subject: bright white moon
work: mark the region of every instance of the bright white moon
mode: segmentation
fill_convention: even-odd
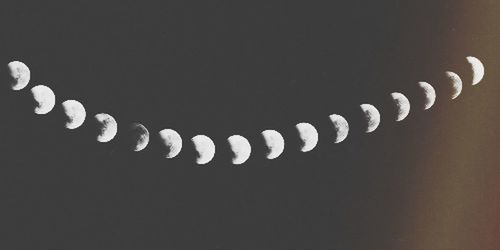
[[[424,97],[424,110],[426,110],[430,108],[434,105],[436,98],[436,93],[434,88],[429,83],[425,82],[418,82],[417,84],[419,88],[423,91]]]
[[[307,152],[313,150],[316,146],[318,142],[318,133],[316,129],[313,125],[303,122],[305,123],[300,123],[295,126],[297,130],[302,143],[300,150],[303,152]]]
[[[329,116],[330,122],[331,120],[333,127],[334,125],[335,134],[334,143],[339,143],[345,140],[348,135],[349,130],[349,126],[347,120],[342,116],[335,114],[333,114]]]
[[[203,135],[195,135],[191,140],[198,155],[196,159],[196,163],[200,165],[202,165],[206,164],[212,160],[215,154],[215,145],[213,141],[207,136]]]
[[[158,134],[162,143],[163,150],[163,154],[165,158],[173,158],[178,155],[181,151],[182,147],[182,139],[179,133],[178,134],[175,130],[169,129],[162,129]]]
[[[472,56],[469,56],[465,58],[470,65],[473,73],[472,85],[476,85],[477,84],[483,79],[485,72],[484,66],[482,62],[477,58]]]
[[[360,107],[364,115],[364,117],[367,123],[365,130],[366,133],[370,133],[372,132],[379,126],[380,122],[380,114],[379,112],[373,105],[369,104],[361,104]]]
[[[451,99],[453,99],[457,98],[460,94],[462,90],[462,81],[460,77],[455,73],[450,71],[446,71],[445,74],[446,77],[449,82],[452,86]]]
[[[236,165],[242,164],[248,160],[251,154],[251,146],[249,142],[245,137],[238,135],[231,135],[227,140],[233,153],[232,163]]]
[[[54,92],[48,87],[43,85],[37,85],[31,89],[31,93],[35,102],[34,112],[37,114],[46,114],[50,112],[54,107],[56,101]]]
[[[116,120],[110,115],[108,114],[103,113],[99,113],[94,116],[95,121],[96,121],[98,126],[99,132],[96,138],[98,142],[108,142],[110,141],[116,136],[118,128]]]
[[[396,121],[401,121],[407,117],[410,111],[410,103],[408,99],[405,95],[402,94],[397,92],[393,92],[392,94],[391,92],[391,97],[396,107],[397,111],[396,117]]]
[[[79,102],[75,100],[67,100],[62,103],[63,110],[66,117],[66,120],[65,127],[69,129],[75,129],[79,127],[84,123],[86,116],[86,112],[84,106]]]
[[[13,61],[7,64],[8,68],[10,77],[9,82],[11,89],[17,91],[22,89],[26,87],[28,84],[30,80],[30,70],[27,65],[22,62],[18,61]]]
[[[280,156],[284,150],[285,145],[284,140],[281,134],[278,132],[274,130],[266,130],[261,133],[262,137],[263,136],[266,146],[268,150],[266,157],[268,159],[274,159]]]

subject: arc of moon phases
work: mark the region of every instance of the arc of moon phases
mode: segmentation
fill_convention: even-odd
[[[337,114],[333,114],[329,116],[330,121],[331,121],[335,131],[335,134],[334,143],[339,143],[343,141],[347,138],[349,130],[349,126],[347,120],[342,116]]]
[[[460,77],[455,73],[450,71],[446,71],[445,73],[446,79],[452,87],[450,95],[451,99],[453,99],[457,98],[460,94],[462,90],[462,81]]]
[[[73,100],[67,100],[62,103],[62,104],[63,109],[66,119],[65,127],[69,129],[75,129],[79,127],[84,123],[86,116],[86,112],[84,107],[79,101]]]
[[[364,115],[364,117],[367,123],[365,130],[366,133],[370,133],[372,132],[379,126],[380,122],[380,114],[379,112],[373,105],[369,104],[361,104],[360,107]]]
[[[98,142],[103,142],[103,143],[111,141],[116,135],[118,130],[118,126],[116,121],[111,115],[103,113],[99,113],[94,116],[94,119],[98,126],[99,132],[96,138]]]
[[[236,165],[242,164],[248,160],[251,154],[251,146],[249,142],[245,137],[238,135],[231,135],[227,140],[233,153],[232,163]]]
[[[130,145],[133,151],[137,152],[141,151],[146,148],[149,142],[149,132],[145,126],[139,123],[136,122],[129,125],[129,137],[131,145]]]
[[[396,111],[396,116],[395,120],[397,121],[401,121],[407,117],[410,111],[410,103],[408,99],[405,95],[402,94],[397,92],[393,92],[392,94],[391,92],[391,97],[396,107],[397,113]]]
[[[197,153],[196,162],[197,164],[202,165],[206,164],[212,160],[215,154],[215,145],[213,141],[207,136],[203,135],[195,135],[191,140]]]
[[[472,80],[472,85],[476,85],[477,84],[483,79],[485,71],[484,66],[481,61],[477,58],[472,56],[467,56],[469,57],[466,57],[467,62],[470,64],[472,72],[473,77]]]
[[[267,150],[266,157],[268,159],[274,159],[280,156],[284,150],[285,145],[284,140],[281,134],[278,132],[274,130],[266,130],[261,133],[262,137],[263,136]]]
[[[22,62],[18,61],[13,61],[9,63],[8,62],[9,78],[9,82],[11,89],[17,91],[22,89],[26,87],[28,84],[30,80],[30,70],[27,65]]]
[[[180,135],[175,130],[169,129],[164,129],[160,131],[159,131],[158,135],[161,141],[163,149],[163,153],[165,158],[173,158],[179,154],[182,148],[182,139]]]
[[[426,82],[418,82],[417,84],[420,89],[422,90],[424,97],[424,105],[423,109],[426,110],[427,110],[433,106],[435,102],[436,98],[436,93],[434,87],[428,83]]]
[[[46,114],[50,112],[54,107],[56,102],[55,94],[54,93],[49,87],[42,85],[37,85],[32,88],[31,91],[32,96],[35,102],[34,113],[39,114]]]
[[[298,132],[300,138],[302,142],[300,149],[303,152],[308,152],[314,149],[316,146],[318,142],[318,133],[315,127],[312,125],[308,123],[302,122],[304,123],[299,123],[295,126]]]

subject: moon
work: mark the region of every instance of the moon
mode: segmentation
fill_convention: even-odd
[[[31,93],[33,98],[35,102],[34,113],[39,114],[46,114],[48,113],[54,108],[56,101],[54,92],[48,87],[43,85],[37,85],[31,89]]]
[[[335,134],[334,143],[339,143],[343,141],[347,138],[349,130],[349,126],[347,120],[342,116],[337,114],[333,114],[329,116],[330,121],[331,121],[335,131]]]
[[[424,105],[423,109],[426,110],[427,110],[433,106],[435,102],[436,98],[436,92],[433,86],[426,82],[418,82],[417,85],[419,89],[421,89],[422,92],[424,96]]]
[[[303,152],[308,152],[314,149],[316,146],[318,142],[318,133],[315,127],[312,125],[308,123],[302,122],[304,123],[299,123],[295,126],[302,142],[300,149]]]
[[[195,135],[191,140],[198,155],[196,158],[196,163],[200,165],[202,165],[206,164],[212,160],[215,154],[215,145],[213,141],[207,136],[203,135]]]
[[[182,139],[178,132],[172,129],[164,129],[160,131],[159,131],[158,135],[161,141],[162,146],[163,150],[162,151],[164,155],[165,158],[173,158],[177,156],[181,151],[182,147]]]
[[[75,129],[79,127],[84,123],[86,116],[86,112],[84,106],[79,102],[75,100],[67,100],[62,103],[63,110],[66,118],[65,127],[69,129]]]
[[[149,142],[149,132],[145,126],[139,123],[136,122],[131,124],[130,125],[128,129],[129,135],[128,133],[129,139],[130,147],[133,151],[138,152],[144,149],[145,149]]]
[[[98,142],[103,142],[103,143],[111,141],[116,135],[117,133],[118,128],[116,120],[110,115],[108,114],[103,113],[99,113],[94,116],[94,119],[98,126],[99,132],[96,138]]]
[[[402,94],[397,92],[393,92],[392,94],[391,92],[391,97],[396,107],[397,113],[396,111],[396,116],[395,120],[397,121],[401,121],[407,117],[410,111],[410,103],[408,99],[405,95]]]
[[[236,165],[242,164],[248,160],[251,154],[251,146],[249,142],[245,137],[238,135],[233,135],[227,138],[227,140],[233,153],[232,163]]]
[[[17,91],[22,89],[26,87],[28,84],[30,80],[30,70],[27,65],[22,62],[18,61],[13,61],[7,64],[9,75],[9,82],[11,89]]]
[[[274,130],[266,130],[261,133],[263,137],[268,151],[267,150],[266,157],[268,159],[274,159],[280,156],[284,150],[285,144],[284,145],[284,140],[281,134],[278,132]]]
[[[365,119],[367,123],[365,130],[366,133],[370,133],[372,132],[379,126],[380,122],[380,114],[379,112],[373,105],[369,104],[361,104],[360,107],[363,113]]]
[[[484,66],[482,62],[477,58],[472,56],[467,56],[469,57],[466,57],[467,62],[469,63],[473,74],[472,83],[472,85],[476,85],[477,84],[483,79],[485,72]]]
[[[450,71],[446,71],[445,74],[447,84],[451,84],[451,91],[449,94],[450,98],[453,99],[457,98],[460,94],[462,90],[462,81],[460,77],[455,73]]]

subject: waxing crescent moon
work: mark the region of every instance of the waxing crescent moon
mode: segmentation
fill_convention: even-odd
[[[230,146],[232,153],[233,151],[232,163],[236,165],[242,164],[248,160],[251,154],[251,146],[249,142],[245,137],[238,135],[231,135],[227,140]]]
[[[202,135],[195,135],[191,140],[197,153],[196,162],[197,164],[202,165],[206,164],[212,160],[215,155],[215,145],[213,141],[208,136]]]
[[[482,62],[477,58],[472,56],[467,56],[469,57],[466,57],[467,62],[469,63],[473,74],[472,83],[472,85],[476,85],[477,84],[483,79],[485,72],[484,66]]]
[[[407,117],[410,111],[410,103],[407,97],[406,96],[402,94],[397,92],[393,92],[392,94],[391,92],[391,97],[395,106],[396,106],[396,116],[395,120],[397,121],[401,121]]]
[[[48,87],[43,85],[36,85],[38,86],[34,86],[31,90],[31,93],[35,103],[34,112],[34,113],[39,114],[46,114],[48,113],[54,108],[56,101],[54,92]]]
[[[436,92],[433,86],[426,82],[418,82],[417,85],[422,91],[421,93],[425,96],[423,96],[424,100],[424,105],[423,109],[426,110],[430,108],[434,105],[436,98]]]
[[[335,114],[333,114],[329,116],[330,121],[331,121],[335,131],[335,134],[334,143],[339,143],[345,140],[348,135],[349,130],[349,126],[347,121],[343,116]]]
[[[116,121],[111,115],[103,113],[99,113],[94,116],[94,119],[97,124],[99,130],[98,134],[96,138],[98,142],[103,142],[103,143],[111,141],[116,135],[118,130],[117,122]]]
[[[360,107],[363,113],[366,123],[367,121],[367,126],[365,127],[365,131],[366,133],[370,133],[372,132],[379,126],[380,122],[380,114],[379,112],[373,105],[369,104],[361,104]]]
[[[22,62],[18,61],[13,61],[7,64],[9,75],[9,82],[11,89],[17,91],[22,89],[26,87],[28,84],[30,80],[30,70],[27,65]]]
[[[302,142],[300,149],[303,152],[307,152],[313,150],[316,146],[318,142],[318,133],[315,127],[312,125],[308,123],[302,122],[304,123],[299,123],[295,126]]]
[[[262,137],[263,136],[267,150],[266,157],[268,159],[274,159],[280,156],[284,150],[285,145],[284,140],[281,134],[278,132],[274,130],[266,130],[261,133]]]
[[[450,95],[451,99],[453,99],[457,98],[460,94],[462,90],[462,81],[460,77],[455,73],[450,71],[446,71],[445,74],[446,79],[447,83],[451,84],[451,90]]]
[[[162,147],[162,151],[165,158],[173,158],[177,156],[181,151],[182,147],[182,139],[179,133],[172,129],[164,129],[160,131],[159,131],[158,135],[161,141]]]
[[[135,122],[130,125],[128,129],[129,143],[130,143],[129,147],[131,147],[133,151],[138,152],[144,149],[145,149],[149,142],[149,132],[145,126],[139,123]]]
[[[84,106],[79,102],[75,100],[67,100],[62,103],[63,110],[66,118],[65,127],[69,129],[75,129],[79,127],[84,123],[86,116],[86,112]]]

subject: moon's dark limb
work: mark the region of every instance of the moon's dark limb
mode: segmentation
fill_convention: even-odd
[[[132,123],[128,128],[126,142],[126,146],[130,149],[137,152],[142,150],[148,145],[149,141],[149,132],[144,125],[143,125],[139,123]]]

